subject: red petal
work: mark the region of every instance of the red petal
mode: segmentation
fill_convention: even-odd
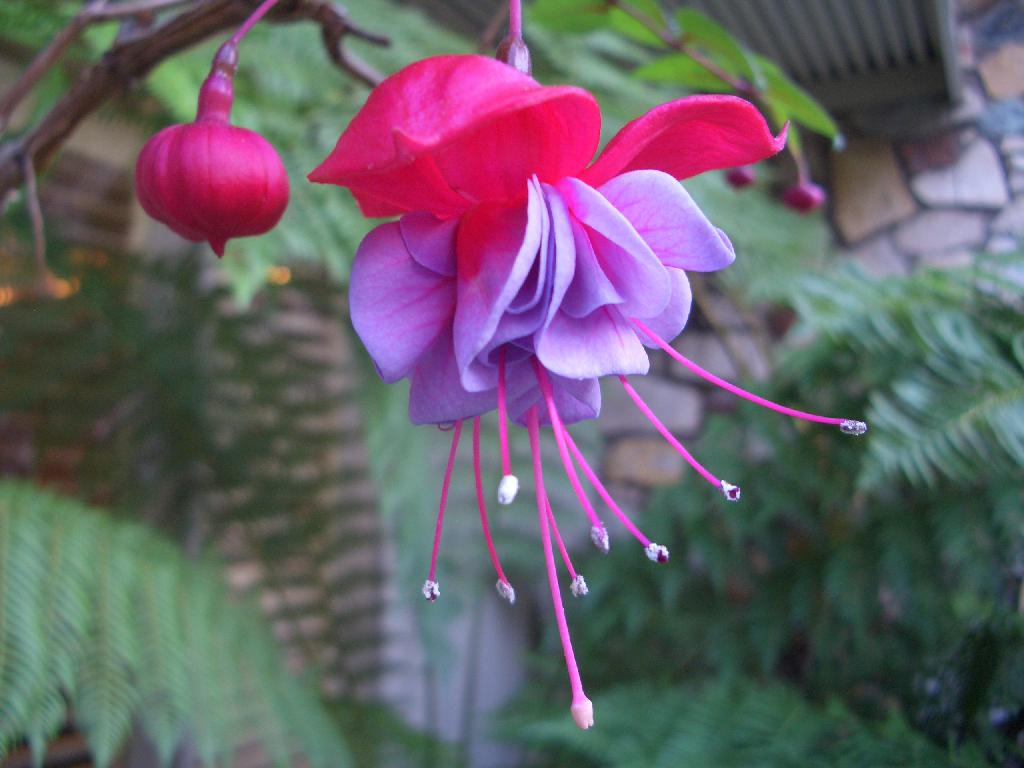
[[[336,184],[350,188],[366,215],[383,216],[418,210],[444,217],[457,215],[480,201],[512,201],[526,198],[528,179],[535,173],[541,181],[553,181],[578,173],[592,157],[599,141],[600,115],[596,100],[583,89],[567,86],[544,86],[499,61],[479,56],[440,56],[417,62],[390,77],[378,86],[341,136],[334,150],[309,177],[311,181]]]
[[[595,188],[616,176],[629,171],[648,169],[663,171],[678,179],[687,178],[712,169],[720,169],[755,163],[780,151],[785,143],[786,129],[775,138],[760,112],[749,102],[733,96],[709,95],[681,99],[656,107],[641,117],[627,124],[608,144],[600,156],[579,178]]]

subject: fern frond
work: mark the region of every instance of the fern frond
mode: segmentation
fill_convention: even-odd
[[[287,673],[264,624],[250,607],[230,598],[214,565],[189,563],[174,548],[143,528],[113,520],[79,503],[20,482],[0,481],[0,714],[0,744],[7,745],[20,736],[28,739],[37,757],[68,714],[67,701],[74,701],[74,716],[85,732],[98,767],[110,766],[136,721],[152,736],[165,766],[185,733],[191,734],[205,762],[212,765],[228,760],[244,739],[259,739],[283,766],[301,751],[316,766],[348,765],[345,747],[313,689]]]

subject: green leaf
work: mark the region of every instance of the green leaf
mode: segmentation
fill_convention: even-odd
[[[657,59],[634,70],[636,76],[650,81],[676,84],[695,91],[719,92],[726,93],[733,89],[730,84],[713,74],[686,54],[674,53]]]
[[[612,8],[608,13],[608,22],[612,29],[626,37],[645,45],[661,48],[665,46],[665,41],[655,30],[668,31],[668,24],[663,12],[657,0],[625,0]],[[622,9],[628,7],[649,22],[650,26]]]
[[[790,79],[775,63],[764,57],[755,55],[755,59],[764,76],[766,85],[765,96],[774,113],[794,121],[815,132],[834,140],[840,134],[837,125],[825,109],[807,92]]]
[[[713,60],[731,73],[740,75],[759,88],[764,87],[764,77],[757,59],[746,51],[743,47],[725,28],[709,17],[693,9],[681,7],[675,16],[684,44],[698,46],[711,56]]]
[[[580,33],[588,32],[607,26],[609,3],[605,0],[538,0],[529,7],[530,20],[556,31]]]

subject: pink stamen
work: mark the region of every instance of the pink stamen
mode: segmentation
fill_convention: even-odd
[[[439,509],[436,522],[430,566],[428,578],[423,587],[424,596],[431,601],[436,600],[439,592],[436,576],[436,572],[444,515],[452,473],[462,427],[462,421],[458,420],[454,424],[452,432],[452,440],[443,482],[439,505]]]
[[[547,508],[547,514],[558,547],[567,570],[574,581],[577,577],[577,574],[571,562],[569,555],[559,531],[555,517],[549,499],[545,498],[545,504]]]
[[[588,516],[594,528],[603,529],[603,525],[597,515],[578,478],[567,448],[564,429],[557,411],[550,382],[544,369],[535,358],[534,366],[540,388],[548,410],[552,428],[562,463],[571,485]]]
[[[689,452],[670,432],[647,405],[628,381],[624,375],[618,376],[626,392],[631,397],[638,408],[660,433],[693,468],[711,484],[719,488],[723,488],[723,482],[709,471],[694,458]]]
[[[651,545],[651,540],[642,533],[615,501],[591,467],[575,443],[569,432],[565,430],[566,443],[588,479],[604,502],[620,521],[627,530],[646,548]]]
[[[584,692],[573,650],[557,579],[548,518],[546,513],[547,497],[544,483],[541,457],[538,412],[536,406],[531,406],[527,414],[527,423],[534,470],[538,516],[549,584],[555,615],[569,678],[572,696],[571,712],[574,720],[580,728],[587,729],[593,725],[593,715],[592,704]]]
[[[698,376],[739,397],[782,414],[807,421],[840,426],[844,433],[856,435],[862,434],[866,429],[864,422],[843,418],[821,416],[780,405],[743,389],[711,373],[686,357],[652,331],[647,325],[637,318],[630,319],[637,327],[676,361]]]
[[[483,491],[480,443],[481,420],[478,415],[473,422],[473,464],[475,477],[476,495],[482,528],[492,564],[498,577],[499,583],[505,586],[504,590],[499,590],[503,596],[510,602],[514,602],[514,592],[502,569],[491,534]]]
[[[508,441],[505,373],[505,350],[503,346],[499,351],[498,362],[498,373],[497,402],[499,425],[499,440],[503,475],[512,475]]]

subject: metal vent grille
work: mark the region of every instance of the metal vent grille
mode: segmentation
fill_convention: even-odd
[[[779,62],[785,69],[830,108],[840,111],[918,100],[956,100],[959,91],[952,35],[951,0],[666,0],[668,5],[693,7],[718,20],[751,48]],[[405,0],[424,8],[441,22],[471,37],[478,36],[504,0]]]

